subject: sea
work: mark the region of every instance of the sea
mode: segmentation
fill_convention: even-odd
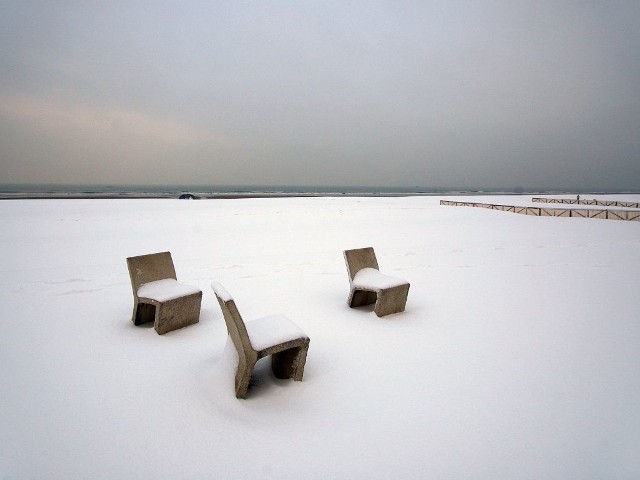
[[[578,192],[569,190],[525,189],[518,187],[510,189],[502,189],[498,188],[482,190],[453,188],[423,187],[357,186],[309,186],[237,185],[116,185],[106,184],[102,185],[62,184],[0,184],[0,199],[51,198],[192,198],[196,199],[219,198],[303,197],[308,196],[380,196],[461,195],[561,194],[594,193],[602,194],[611,193],[637,193],[631,192],[592,190]]]

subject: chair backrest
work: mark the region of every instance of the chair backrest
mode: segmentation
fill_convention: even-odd
[[[177,279],[174,266],[170,252],[161,252],[157,253],[127,258],[127,263],[134,295],[136,294],[140,285],[153,281],[170,278]]]
[[[211,283],[212,288],[220,306],[224,317],[228,332],[231,337],[234,344],[239,355],[247,357],[254,351],[251,344],[244,322],[238,310],[232,297],[220,283],[216,282]]]
[[[350,280],[352,280],[358,271],[366,267],[379,269],[374,250],[371,246],[366,248],[347,250],[344,251],[344,256]]]

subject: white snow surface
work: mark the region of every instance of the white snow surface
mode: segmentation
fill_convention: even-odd
[[[0,478],[96,479],[195,478],[505,479],[640,478],[640,304],[638,294],[640,255],[640,222],[528,216],[476,208],[439,206],[440,197],[374,198],[324,197],[185,201],[174,200],[9,200],[0,202],[0,303],[2,307],[0,345]],[[275,311],[287,315],[312,339],[302,383],[273,378],[266,358],[258,362],[247,401],[235,399],[233,384],[235,361],[219,306],[208,284],[215,278],[232,292],[244,317],[255,318]],[[180,280],[204,290],[200,323],[159,337],[150,324],[135,327],[131,320],[133,300],[126,264],[126,257],[170,250]],[[367,307],[348,309],[349,283],[342,251],[373,245],[382,272],[406,278],[411,284],[405,313],[379,318]],[[464,201],[530,204],[530,197],[446,197]],[[599,197],[639,202],[639,194]]]
[[[200,292],[201,290],[195,287],[185,284],[179,282],[174,279],[169,278],[150,282],[140,285],[137,292],[139,297],[146,298],[162,302],[189,295]]]
[[[214,292],[214,294],[218,296],[223,302],[228,302],[234,299],[232,297],[229,293],[219,282],[215,281],[214,281],[212,282],[211,283],[211,287]]]
[[[253,348],[258,351],[283,343],[300,338],[307,337],[304,331],[283,314],[272,314],[256,319],[245,322],[245,324],[250,341]]]
[[[366,267],[357,272],[352,281],[352,285],[359,288],[374,290],[380,289],[391,288],[408,283],[407,281],[386,275],[374,268]]]

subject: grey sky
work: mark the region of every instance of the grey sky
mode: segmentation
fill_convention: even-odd
[[[498,188],[640,189],[640,1],[630,1],[389,1],[227,2],[205,1],[0,1],[0,183],[70,183],[366,185]]]

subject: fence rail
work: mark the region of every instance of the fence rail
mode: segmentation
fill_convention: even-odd
[[[591,205],[620,207],[633,208],[640,208],[640,203],[632,202],[611,201],[592,199],[580,199],[582,200],[567,198],[541,198],[536,197],[532,198],[532,202],[546,203],[569,204]]]
[[[559,208],[531,207],[527,207],[504,205],[470,202],[461,202],[445,200],[441,200],[440,205],[473,207],[504,211],[520,214],[534,216],[574,217],[583,218],[592,218],[616,220],[636,221],[640,221],[640,211],[604,209],[581,209]]]

